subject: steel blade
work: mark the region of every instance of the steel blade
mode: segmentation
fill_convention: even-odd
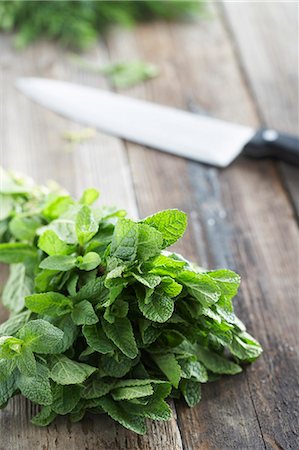
[[[98,89],[61,81],[48,79],[30,78],[22,78],[17,80],[16,85],[20,91],[42,105],[72,120],[95,127],[107,133],[144,145],[192,159],[217,166],[224,167],[231,163],[254,134],[255,130],[249,127],[203,116],[164,106],[127,97]]]

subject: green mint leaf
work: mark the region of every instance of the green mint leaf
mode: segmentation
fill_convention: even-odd
[[[71,347],[74,343],[79,333],[78,327],[75,325],[70,315],[65,315],[65,316],[57,318],[54,322],[55,326],[59,328],[63,331],[63,336],[62,341],[61,348],[60,352],[63,353]]]
[[[159,231],[152,227],[148,225],[140,223],[138,226],[138,237],[137,258],[141,261],[145,261],[157,255],[161,251],[163,244],[163,236]]]
[[[239,373],[243,370],[241,367],[235,363],[226,359],[226,358],[215,353],[203,347],[197,346],[196,353],[198,360],[204,364],[207,369],[217,374],[231,374],[231,375]]]
[[[42,212],[43,216],[45,216],[47,219],[52,220],[56,219],[66,212],[74,203],[70,196],[58,196],[48,202],[45,206]]]
[[[22,375],[29,376],[33,376],[35,375],[37,370],[36,361],[33,353],[29,348],[25,347],[23,347],[21,352],[16,361],[17,365],[18,368]]]
[[[112,239],[110,251],[111,256],[121,259],[122,261],[133,262],[135,259],[137,254],[138,238],[138,224],[128,219],[120,219],[117,223],[115,227]]]
[[[100,366],[105,375],[110,376],[116,378],[120,378],[127,374],[135,363],[135,361],[125,356],[125,355],[121,353],[114,356],[102,355],[100,361]]]
[[[79,243],[82,246],[90,240],[96,233],[98,229],[98,224],[95,219],[92,213],[90,208],[85,204],[79,211],[77,215],[75,224],[76,228],[76,232]]]
[[[76,256],[64,255],[59,255],[55,256],[49,256],[42,261],[39,266],[40,268],[44,269],[62,271],[68,271],[75,267],[76,263]]]
[[[68,244],[59,238],[57,234],[51,229],[47,229],[39,238],[38,247],[46,253],[51,256],[62,255],[67,255],[73,252],[75,248],[74,246]]]
[[[4,358],[11,359],[17,357],[21,354],[23,347],[23,342],[21,339],[11,336],[3,336],[1,337],[0,338],[0,358]]]
[[[63,355],[58,355],[60,356],[55,356],[54,362],[50,374],[50,378],[58,384],[65,385],[80,384],[84,382],[92,373],[96,371],[96,368],[89,365],[83,363],[79,363],[70,359]]]
[[[11,359],[9,360],[5,358],[1,358],[0,361],[0,391],[1,389],[1,383],[8,381],[9,378],[11,378],[11,376],[16,366],[16,357],[15,359]],[[0,408],[1,406],[1,400],[0,402]],[[1,392],[0,394],[1,396]]]
[[[113,351],[115,347],[111,341],[107,337],[102,328],[98,325],[84,325],[82,331],[87,343],[94,351],[105,354]]]
[[[107,299],[107,297],[109,293],[108,289],[105,288],[104,283],[102,278],[96,278],[96,279],[88,281],[78,292],[74,298],[77,301],[79,301],[87,299],[91,302],[94,303],[101,303],[101,299]]]
[[[173,244],[182,237],[185,231],[187,224],[187,218],[186,214],[176,209],[170,209],[168,210],[162,211],[155,214],[144,219],[142,222],[155,228],[162,234],[163,238],[163,248],[167,247]]]
[[[49,372],[47,368],[41,364],[37,363],[36,368],[36,374],[33,376],[28,376],[20,374],[17,380],[17,385],[23,395],[30,400],[41,405],[50,405],[53,401],[49,379]]]
[[[186,267],[186,263],[182,261],[178,261],[174,259],[173,259],[168,256],[162,254],[157,257],[151,262],[150,271],[150,273],[162,276],[167,276],[174,277],[174,278]]]
[[[220,269],[222,270],[209,271],[208,274],[212,279],[216,281],[221,291],[221,295],[227,300],[231,299],[237,294],[240,283],[240,276],[234,272],[226,269]]]
[[[40,314],[44,314],[55,317],[64,315],[71,311],[73,307],[72,301],[68,298],[63,295],[56,292],[48,292],[46,293],[34,294],[26,297],[25,300],[26,307],[33,312]]]
[[[162,288],[165,294],[169,296],[170,297],[175,297],[179,295],[181,293],[182,289],[182,285],[178,283],[170,277],[163,277],[162,280]]]
[[[120,88],[128,88],[148,79],[155,77],[160,73],[157,67],[144,61],[139,61],[137,60],[135,61],[124,62],[111,64],[105,66],[101,69],[101,73],[108,77],[111,82],[113,86]]]
[[[170,353],[166,354],[156,354],[152,353],[151,356],[155,362],[162,372],[172,384],[177,389],[181,378],[181,369],[174,355]]]
[[[9,227],[10,231],[15,238],[19,240],[27,241],[31,241],[35,238],[36,231],[41,225],[41,221],[39,217],[35,216],[16,216],[9,222]]]
[[[0,326],[0,337],[3,336],[12,335],[16,333],[24,324],[28,322],[31,312],[27,310],[27,311],[22,312],[14,315],[10,317],[7,321],[2,323]]]
[[[205,307],[209,306],[217,302],[220,298],[221,292],[217,284],[209,275],[192,272],[187,270],[180,273],[177,278],[178,281],[187,287],[189,293]]]
[[[101,397],[109,393],[113,387],[114,386],[114,382],[107,382],[102,379],[103,378],[96,377],[92,377],[88,380],[87,380],[86,384],[82,393],[82,398],[89,399],[93,399]]]
[[[16,378],[15,374],[11,374],[11,375],[8,379],[4,381],[0,381],[0,407],[1,407],[6,404],[8,400],[12,397],[17,389]]]
[[[4,243],[0,244],[0,262],[11,264],[22,263],[28,258],[32,258],[36,257],[36,249],[31,245],[24,243]]]
[[[129,358],[133,359],[138,355],[138,350],[135,339],[131,323],[128,318],[117,318],[112,325],[104,320],[102,322],[102,326],[107,337]]]
[[[71,316],[73,320],[76,325],[91,325],[97,323],[99,320],[90,302],[86,300],[84,300],[79,303],[74,305],[74,307]]]
[[[188,380],[184,379],[180,384],[180,388],[187,403],[189,407],[192,407],[199,403],[201,399],[201,384],[198,382],[192,380]]]
[[[55,385],[52,391],[53,398],[53,402],[51,405],[52,410],[57,414],[61,415],[65,415],[71,412],[76,406],[79,403],[82,390],[82,386],[70,385]]]
[[[82,196],[80,200],[80,203],[87,205],[91,205],[92,204],[97,200],[99,196],[99,192],[95,189],[93,188],[89,188],[84,191]]]
[[[172,316],[174,309],[174,302],[169,296],[165,295],[163,291],[155,291],[149,298],[147,302],[143,299],[139,298],[138,303],[139,308],[143,315],[148,319],[152,321],[161,323],[165,322]]]
[[[204,383],[208,381],[208,376],[207,371],[204,365],[198,361],[197,362],[196,357],[190,357],[192,358],[184,359],[179,359],[178,361],[182,371],[182,376],[183,378],[192,379],[199,382]]]
[[[113,399],[118,401],[121,400],[128,400],[152,395],[154,391],[150,383],[146,385],[138,386],[124,387],[120,387],[112,390],[112,395]]]
[[[232,342],[228,346],[228,347],[232,354],[242,361],[251,362],[258,358],[262,352],[262,349],[259,343],[251,336],[247,332],[243,332],[238,335],[234,335]]]
[[[161,280],[161,278],[160,277],[149,273],[145,274],[132,273],[133,277],[142,284],[147,287],[151,289],[155,288],[156,286],[160,284]]]
[[[34,416],[31,420],[31,423],[37,426],[47,426],[52,423],[56,416],[56,412],[52,411],[51,406],[44,406],[39,413]]]
[[[24,341],[26,346],[30,348],[33,352],[41,354],[54,354],[60,352],[62,347],[63,338],[64,334],[62,330],[56,327],[50,323],[46,321],[41,319],[36,319],[38,320],[33,320],[24,325],[18,332],[18,337]]]
[[[75,224],[74,220],[71,218],[65,218],[63,217],[52,221],[49,225],[43,228],[43,232],[45,232],[49,230],[54,232],[58,237],[58,238],[66,244],[70,244],[72,245],[77,243],[77,238]]]
[[[101,258],[100,257],[97,253],[93,252],[87,252],[83,257],[79,256],[76,261],[76,267],[77,267],[81,270],[89,271],[94,269],[99,266],[101,262]]]
[[[130,430],[135,432],[139,434],[144,434],[146,430],[145,423],[144,419],[129,413],[119,404],[107,396],[99,399],[99,404],[106,413],[113,419],[118,422],[122,425]]]
[[[33,284],[32,280],[26,273],[26,266],[22,264],[12,264],[10,267],[10,275],[8,280],[4,288],[2,296],[2,301],[3,305],[7,307],[11,311],[15,313],[21,312],[25,305],[24,298],[33,292]]]

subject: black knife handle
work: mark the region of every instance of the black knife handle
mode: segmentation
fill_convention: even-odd
[[[299,138],[289,135],[280,133],[271,129],[260,129],[245,146],[243,151],[246,156],[257,158],[273,158],[278,159],[293,165],[299,165]]]

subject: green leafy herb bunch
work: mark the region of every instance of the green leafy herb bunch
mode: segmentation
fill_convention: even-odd
[[[106,413],[113,419],[134,432],[142,434],[146,431],[145,419],[168,420],[172,414],[166,399],[183,397],[189,406],[197,404],[201,397],[201,385],[214,380],[221,374],[236,374],[242,371],[240,364],[253,361],[261,354],[261,348],[257,341],[247,333],[243,324],[233,312],[232,299],[237,293],[240,280],[237,274],[229,270],[204,271],[175,253],[168,253],[165,249],[183,236],[187,223],[186,214],[176,209],[162,211],[137,222],[126,218],[125,211],[103,206],[93,206],[99,195],[95,189],[86,189],[78,202],[57,186],[38,186],[29,179],[1,171],[0,261],[10,265],[10,274],[2,295],[3,304],[11,311],[10,318],[0,326],[0,406],[4,408],[11,397],[21,394],[42,408],[32,421],[36,425],[45,426],[51,423],[57,415],[69,415],[71,421],[79,421],[87,413]]]
[[[0,5],[0,30],[9,31],[17,31],[15,44],[19,48],[23,48],[31,42],[39,38],[57,39],[61,45],[79,49],[83,49],[90,46],[107,27],[112,24],[119,24],[123,26],[130,26],[137,22],[158,18],[165,20],[173,20],[183,18],[187,15],[198,13],[202,8],[202,0],[164,0],[160,1],[154,0],[131,1],[123,0],[119,1],[109,0],[82,0],[78,1],[68,0],[25,0],[1,0]]]

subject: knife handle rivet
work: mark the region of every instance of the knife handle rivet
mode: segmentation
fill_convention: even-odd
[[[278,132],[272,129],[268,129],[263,132],[263,139],[266,141],[270,142],[275,141],[278,137]]]

